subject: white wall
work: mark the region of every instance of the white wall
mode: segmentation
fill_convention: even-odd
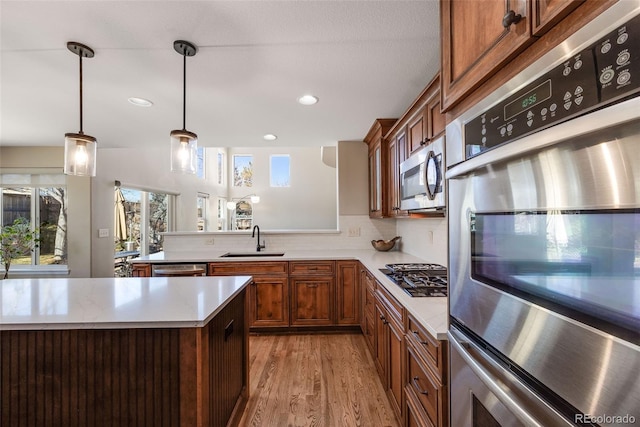
[[[321,147],[253,147],[249,148],[228,148],[229,171],[233,171],[233,155],[253,155],[253,187],[239,187],[229,186],[229,197],[240,198],[254,193],[260,196],[260,202],[253,205],[253,223],[259,225],[262,230],[289,230],[322,229],[337,230],[337,169],[326,165],[321,161]],[[290,155],[290,187],[270,187],[270,155],[285,154]]]
[[[424,259],[429,262],[437,263],[448,267],[448,235],[447,218],[402,218],[396,220],[396,230],[398,235],[402,237],[400,244],[400,249],[404,252],[411,254]]]

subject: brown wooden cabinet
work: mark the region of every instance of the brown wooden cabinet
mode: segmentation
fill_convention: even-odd
[[[541,36],[565,17],[582,3],[586,0],[535,0],[532,4],[533,27],[532,32],[534,36]]]
[[[388,180],[388,188],[389,212],[389,217],[400,217],[407,216],[408,212],[400,208],[401,197],[400,188],[400,163],[405,160],[406,144],[406,132],[404,127],[400,132],[387,138],[388,156],[389,163],[388,168],[389,173]]]
[[[402,421],[404,417],[404,372],[405,368],[403,355],[404,347],[403,307],[380,285],[376,285],[375,300],[376,343],[374,360],[389,399],[398,419]]]
[[[360,320],[360,286],[358,265],[358,261],[347,260],[336,262],[337,273],[336,278],[336,322],[340,325],[358,325]]]
[[[335,261],[293,261],[289,263],[291,291],[291,326],[327,326],[335,323],[334,307],[335,303]]]
[[[446,112],[499,71],[508,63],[518,56],[519,63],[517,67],[522,68],[562,41],[569,33],[562,31],[541,42],[533,52],[528,48],[583,4],[594,3],[588,8],[601,10],[613,2],[609,1],[587,2],[583,0],[488,0],[470,2],[465,0],[441,1],[441,42],[442,62],[441,66],[442,88],[442,110]],[[582,16],[577,16],[576,21],[592,19],[594,15],[590,9]],[[493,87],[505,82],[507,78],[498,80]],[[574,31],[580,27],[576,26],[570,31]]]
[[[361,330],[366,339],[367,344],[371,353],[375,357],[376,340],[375,305],[375,279],[371,273],[366,268],[362,267],[360,276],[361,286],[361,309],[362,313],[361,324]]]
[[[446,124],[444,115],[440,112],[440,76],[438,73],[420,94],[411,107],[400,121],[407,120],[407,133],[406,152],[408,157],[429,143],[444,132]]]
[[[530,0],[488,0],[478,1],[453,0],[441,2],[441,38],[442,60],[441,69],[443,110],[449,108],[488,78],[493,71],[510,60],[534,41],[531,35]]]
[[[213,262],[208,264],[208,275],[250,275],[254,278],[249,288],[248,298],[250,327],[289,327],[289,293],[288,264],[285,260],[272,262],[267,261],[263,262]]]
[[[388,216],[387,186],[388,166],[388,150],[385,143],[384,136],[397,119],[377,119],[372,126],[364,139],[369,148],[368,152],[369,164],[368,168],[369,172],[369,216],[373,218],[380,218]]]
[[[438,427],[448,427],[448,400],[447,377],[447,343],[438,341],[421,326],[412,316],[408,314],[407,319],[406,350],[406,367],[405,392],[410,416],[418,420],[429,421],[424,425],[432,425]]]
[[[132,266],[132,277],[151,277],[151,264],[133,263]]]

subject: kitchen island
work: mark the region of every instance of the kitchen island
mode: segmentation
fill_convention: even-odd
[[[220,426],[238,421],[248,397],[248,334],[245,310],[247,285],[252,281],[250,276],[221,277],[62,279],[0,280],[0,377],[1,425],[22,426],[64,425],[69,426]]]

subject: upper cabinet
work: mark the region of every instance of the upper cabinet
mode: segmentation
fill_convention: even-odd
[[[445,129],[445,116],[441,113],[440,102],[440,77],[436,75],[414,101],[400,119],[377,119],[372,126],[364,140],[369,145],[369,184],[370,218],[392,218],[409,216],[409,212],[400,208],[401,195],[400,182],[400,164],[418,150],[443,134]]]
[[[442,56],[441,72],[442,84],[442,110],[447,110],[489,78],[493,73],[520,53],[585,0],[450,0],[441,2],[441,22]]]
[[[397,119],[377,119],[372,126],[364,140],[367,144],[369,148],[369,216],[372,218],[381,218],[388,215],[388,185],[387,181],[388,173],[388,149],[384,139],[385,135]]]

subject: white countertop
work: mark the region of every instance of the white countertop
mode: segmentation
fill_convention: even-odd
[[[132,260],[133,262],[152,263],[171,263],[234,262],[278,261],[319,260],[326,259],[337,260],[359,260],[376,278],[408,311],[423,327],[439,340],[445,340],[448,327],[448,299],[444,297],[411,297],[378,270],[388,263],[429,262],[428,260],[397,251],[381,252],[372,250],[284,250],[284,256],[272,257],[259,257],[221,258],[219,256],[229,251],[184,252],[166,253],[162,252]],[[280,252],[271,249],[266,252]]]
[[[200,327],[205,325],[231,300],[249,284],[251,276],[204,277],[104,278],[83,279],[79,278],[51,279],[11,279],[0,281],[0,330],[12,330],[146,328]]]

